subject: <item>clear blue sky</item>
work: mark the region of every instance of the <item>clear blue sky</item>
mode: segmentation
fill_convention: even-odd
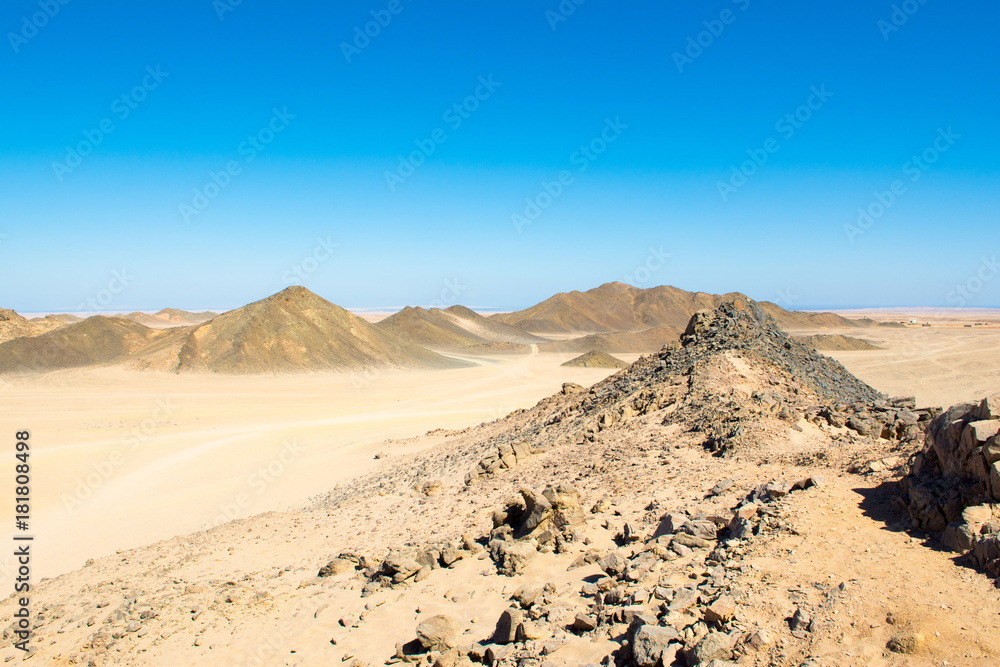
[[[1000,249],[998,4],[933,0],[898,3],[854,0],[746,0],[618,2],[380,0],[369,2],[190,0],[153,1],[9,0],[0,12],[0,63],[6,88],[0,161],[4,205],[0,226],[0,305],[28,312],[70,310],[90,299],[110,310],[239,306],[296,282],[347,308],[457,302],[480,307],[524,307],[562,290],[587,289],[611,280],[715,292],[739,291],[794,307],[957,304],[956,287],[963,285],[965,306],[1000,306],[1000,277],[989,261]],[[877,214],[858,225],[859,208]]]

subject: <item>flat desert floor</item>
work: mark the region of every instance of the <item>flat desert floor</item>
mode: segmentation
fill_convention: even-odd
[[[55,373],[36,378],[9,381],[0,386],[3,433],[31,429],[33,448],[33,533],[36,537],[35,576],[51,576],[79,568],[87,560],[261,512],[303,506],[310,498],[374,468],[387,440],[411,438],[436,429],[459,429],[497,418],[556,392],[564,381],[590,385],[612,373],[608,370],[559,367],[573,355],[541,355],[480,358],[480,367],[448,371],[384,372],[368,376],[318,375],[266,377],[184,376],[127,372],[113,369]],[[865,338],[885,348],[877,351],[829,353],[861,378],[889,395],[915,395],[920,405],[950,405],[1000,391],[1000,326],[969,329],[954,323],[930,327],[852,329],[836,332]],[[392,444],[394,456],[434,444],[433,438]],[[0,558],[0,574],[6,587],[12,577],[12,558]],[[11,507],[5,505],[0,520],[12,521]],[[631,362],[639,355],[618,355]]]
[[[301,506],[311,497],[372,469],[385,439],[411,438],[435,429],[459,429],[499,418],[516,409],[529,407],[560,389],[564,381],[589,386],[613,372],[605,369],[561,368],[560,364],[576,355],[528,355],[478,359],[479,367],[443,371],[386,371],[364,375],[323,374],[267,377],[196,376],[129,372],[113,369],[61,372],[0,384],[3,434],[30,429],[32,446],[32,533],[37,544],[33,576],[48,577],[81,567],[88,558],[98,557],[262,512]],[[11,581],[13,558],[0,558],[3,586]],[[13,523],[12,505],[4,504],[0,520]],[[407,443],[394,443],[394,454],[408,453]],[[627,362],[639,355],[622,355]]]

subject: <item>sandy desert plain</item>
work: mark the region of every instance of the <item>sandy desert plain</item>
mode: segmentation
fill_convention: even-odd
[[[753,349],[706,356],[686,375],[706,384],[689,383],[687,397],[641,409],[591,410],[587,401],[608,401],[603,390],[566,408],[562,403],[617,373],[615,369],[562,366],[581,353],[521,342],[503,348],[442,348],[442,355],[468,364],[457,368],[379,368],[282,373],[178,372],[107,363],[0,375],[3,434],[30,429],[32,476],[32,652],[16,651],[16,595],[0,605],[6,640],[0,657],[55,665],[318,664],[598,664],[883,665],[1000,665],[1000,598],[989,575],[940,546],[935,533],[914,531],[894,489],[924,437],[882,437],[823,422],[805,406],[826,402],[807,382],[787,393],[796,373],[757,367]],[[1000,390],[1000,311],[892,310],[839,313],[867,326],[784,322],[794,336],[842,336],[872,342],[878,349],[824,351],[863,382],[888,396],[914,396],[913,409],[980,401]],[[549,535],[525,528],[538,552],[522,562],[495,544],[505,519],[490,517],[520,491],[526,515],[542,489],[570,483],[583,515],[560,519],[559,491],[547,496]],[[729,446],[712,451],[704,437],[713,394],[764,405]],[[512,433],[532,438],[528,460],[468,479],[469,472]],[[614,356],[633,365],[613,377],[631,377],[663,355],[695,349],[697,336],[670,351],[613,349]],[[412,573],[388,563],[390,550],[434,548],[435,562]],[[539,326],[531,335],[554,342],[614,329]],[[756,493],[752,534],[732,537],[742,497]],[[805,490],[759,491],[767,482],[822,477]],[[664,541],[663,522],[680,511],[694,528]],[[3,590],[12,590],[17,560],[0,556]],[[652,555],[637,573],[608,561],[609,552],[626,561]],[[0,520],[13,527],[13,504],[2,503]],[[580,425],[549,436],[580,410]],[[877,326],[912,319],[934,325]],[[656,392],[679,391],[675,379]]]

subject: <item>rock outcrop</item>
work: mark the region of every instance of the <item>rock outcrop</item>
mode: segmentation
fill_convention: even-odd
[[[907,511],[914,526],[922,530],[938,533],[943,544],[953,551],[969,555],[974,563],[994,576],[1000,577],[1000,509],[996,503],[1000,502],[1000,394],[996,394],[977,404],[961,404],[952,407],[933,420],[927,431],[924,448],[910,459],[908,473],[899,484],[905,499]]]

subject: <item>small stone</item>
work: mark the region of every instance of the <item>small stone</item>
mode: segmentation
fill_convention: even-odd
[[[723,595],[710,605],[705,611],[705,621],[709,623],[724,623],[730,621],[735,617],[736,605],[732,597]]]
[[[579,632],[586,632],[593,631],[597,626],[597,622],[594,616],[581,613],[576,615],[573,624],[573,629]]]
[[[806,631],[812,621],[812,617],[804,608],[800,607],[796,609],[789,623],[790,628],[793,632],[798,631]]]
[[[894,653],[905,654],[909,655],[917,652],[922,644],[924,639],[922,635],[918,633],[907,633],[895,636],[888,641],[887,648]]]

